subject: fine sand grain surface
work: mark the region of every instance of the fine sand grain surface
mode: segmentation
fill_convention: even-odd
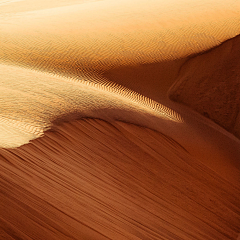
[[[240,38],[240,1],[211,0],[195,1],[121,0],[58,0],[43,1],[37,0],[0,0],[0,239],[77,239],[95,240],[106,239],[142,239],[237,240],[240,233]]]

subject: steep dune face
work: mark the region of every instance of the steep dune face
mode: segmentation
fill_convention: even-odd
[[[211,119],[240,138],[240,73],[239,69],[240,65],[240,36],[239,36],[224,43],[220,46],[208,52],[191,59],[183,66],[175,84],[170,90],[169,95],[171,99],[183,103],[199,112],[205,116]]]
[[[194,157],[176,141],[165,135],[149,129],[120,122],[109,123],[99,120],[89,119],[66,123],[57,127],[52,131],[46,132],[45,136],[17,149],[9,150],[0,150],[0,173],[1,199],[0,203],[2,236],[11,239],[180,239],[201,239],[205,240],[220,239],[236,239],[240,229],[239,200],[240,186],[223,179],[221,175],[211,170]]]

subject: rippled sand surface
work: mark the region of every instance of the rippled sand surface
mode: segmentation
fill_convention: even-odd
[[[154,0],[126,1],[99,0],[43,1],[20,0],[16,1],[0,1],[0,223],[0,239],[182,239],[237,239],[240,232],[240,98],[239,43],[240,23],[240,3],[236,1],[158,1]]]

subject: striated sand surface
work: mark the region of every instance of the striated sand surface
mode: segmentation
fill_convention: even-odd
[[[151,239],[185,239],[194,240],[237,239],[240,235],[240,105],[239,65],[240,3],[236,1],[199,0],[164,1],[150,0],[132,1],[92,0],[48,1],[14,0],[0,2],[0,239]]]
[[[87,119],[64,124],[45,134],[45,136],[17,149],[9,150],[0,149],[1,159],[1,205],[0,203],[2,236],[6,236],[10,239],[60,239],[183,239],[236,239],[239,231],[240,221],[239,209],[240,203],[239,197],[240,191],[239,185],[223,178],[217,173],[208,168],[173,139],[161,133],[145,128],[121,122],[109,123],[101,120]]]

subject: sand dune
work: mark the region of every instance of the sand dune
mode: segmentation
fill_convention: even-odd
[[[25,239],[31,238],[36,239],[236,239],[240,224],[239,207],[239,201],[240,187],[226,180],[193,157],[178,143],[171,138],[161,133],[121,122],[109,123],[99,120],[88,119],[64,124],[54,129],[54,132],[47,132],[45,136],[17,149],[11,150],[1,150],[1,215],[2,219],[1,224],[4,234]]]
[[[1,59],[12,63],[68,75],[73,74],[77,75],[81,72],[101,73],[120,66],[128,66],[147,63],[152,63],[186,57],[197,52],[201,52],[217,45],[226,40],[239,34],[239,12],[240,6],[237,1],[210,1],[193,1],[186,0],[177,2],[173,1],[164,2],[155,0],[145,1],[117,1],[106,0],[102,1],[90,1],[69,6],[59,7],[59,4],[52,1],[35,4],[45,6],[43,10],[39,5],[40,10],[19,10],[20,6],[12,7],[17,4],[9,5],[7,9],[3,9],[1,13],[1,46],[0,55]],[[24,1],[18,4],[28,9],[29,1]],[[53,3],[57,4],[55,8],[51,7]]]
[[[192,1],[188,0],[174,1],[143,0],[139,1],[85,0],[36,1],[20,0],[16,1],[0,1],[0,239],[173,239],[210,239],[237,239],[240,232],[240,141],[240,111],[239,63],[240,5],[238,1]]]
[[[118,85],[94,83],[94,78],[85,78],[80,79],[80,76],[76,79],[60,77],[23,68],[5,65],[0,65],[1,73],[0,72],[2,93],[1,98],[1,110],[0,121],[3,126],[0,136],[0,147],[16,147],[24,144],[37,137],[41,136],[43,132],[57,122],[85,117],[100,118],[106,120],[120,120],[150,127],[154,129],[159,129],[159,124],[169,125],[168,121],[182,122],[181,116],[173,110],[168,108],[163,105]]]

